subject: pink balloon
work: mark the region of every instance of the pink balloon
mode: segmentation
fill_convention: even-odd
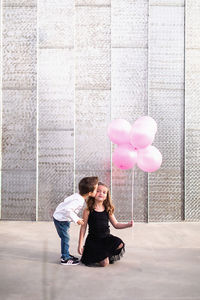
[[[134,122],[130,134],[130,142],[136,149],[140,149],[145,148],[153,142],[157,129],[157,124],[153,118],[148,116],[144,116],[139,118]]]
[[[131,124],[127,121],[123,119],[116,119],[111,122],[108,128],[108,135],[111,141],[115,144],[128,144],[129,142],[129,136],[131,129]]]
[[[152,144],[153,140],[154,140],[155,134],[153,130],[150,129],[152,128],[147,128],[146,126],[140,125],[133,125],[133,126],[130,133],[130,142],[133,146],[134,148],[139,149],[145,148],[151,144]]]
[[[157,131],[157,124],[156,122],[152,117],[148,116],[143,116],[139,118],[134,122],[133,127],[136,126],[142,126],[146,128],[148,130],[149,130],[155,134]]]
[[[151,145],[143,149],[138,150],[137,164],[139,168],[145,172],[153,172],[159,169],[162,163],[162,155],[159,150],[155,147]]]
[[[132,149],[131,145],[120,145],[114,150],[113,155],[113,161],[114,165],[121,169],[127,170],[125,169],[130,169],[136,164],[137,160],[137,152]]]

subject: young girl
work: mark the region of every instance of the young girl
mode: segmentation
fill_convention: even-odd
[[[114,211],[114,207],[112,203],[109,190],[107,186],[102,183],[98,183],[98,187],[97,192],[95,198],[90,197],[87,202],[87,207],[83,213],[83,219],[84,223],[81,227],[80,231],[78,251],[81,256],[82,254],[81,262],[87,265],[95,263],[100,263],[100,266],[104,267],[116,260],[119,260],[125,251],[124,249],[125,245],[123,241],[119,238],[110,234],[109,225],[109,219],[113,227],[117,229],[121,229],[131,227],[133,226],[133,221],[126,223],[118,223],[113,213]],[[84,249],[83,251],[83,242],[87,226],[87,222],[89,225],[89,233],[86,239]]]

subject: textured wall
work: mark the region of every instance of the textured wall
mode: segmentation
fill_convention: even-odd
[[[163,155],[163,162],[161,172],[149,174],[149,219],[152,221],[160,220],[173,221],[180,221],[183,216],[183,175],[184,167],[183,162],[184,140],[184,122],[183,118],[184,104],[184,1],[160,1],[150,0],[149,13],[149,54],[148,71],[149,75],[148,94],[148,99],[149,113],[158,123],[159,128],[155,142]]]
[[[1,199],[2,219],[30,220],[35,219],[36,203],[36,164],[37,160],[36,153],[37,111],[37,12],[36,1],[23,2],[19,1],[5,1],[1,0],[1,65],[2,98],[1,103],[2,121],[1,125],[2,131],[2,159],[1,182]]]
[[[187,0],[186,5],[186,20],[187,28],[186,26],[185,59],[185,130],[185,137],[186,135],[185,144],[185,215],[186,219],[191,221],[200,220],[200,180],[199,182],[200,174],[200,124],[199,120],[200,112],[200,107],[199,103],[200,95],[200,27],[200,2],[197,0]]]
[[[1,196],[0,207],[2,219],[17,220],[50,220],[56,206],[63,198],[76,191],[79,180],[85,176],[98,175],[100,179],[111,186],[113,199],[116,209],[116,215],[119,220],[127,220],[131,218],[131,199],[134,194],[134,219],[141,222],[154,221],[195,221],[200,219],[199,191],[199,132],[200,128],[198,99],[200,95],[199,81],[200,77],[200,5],[198,0],[55,0],[1,0],[1,97],[0,117],[1,125],[2,154],[1,161]],[[157,172],[150,174],[144,173],[136,167],[134,172],[119,170],[112,165],[111,159],[114,146],[110,144],[107,134],[108,125],[112,119],[122,118],[132,122],[139,117],[148,114],[158,122],[158,130],[154,144],[163,153],[163,164]]]
[[[122,1],[112,1],[111,10],[111,54],[112,58],[111,63],[111,117],[113,119],[122,118],[127,120],[131,123],[139,117],[147,114],[148,110],[148,80],[148,1],[131,1],[124,0]],[[134,184],[132,187],[132,170],[128,171],[122,171],[113,166],[112,173],[112,193],[116,206],[116,213],[123,218],[131,219],[131,208],[132,188],[134,191],[134,219],[140,221],[146,221],[148,216],[147,207],[147,175],[136,168],[134,173]]]

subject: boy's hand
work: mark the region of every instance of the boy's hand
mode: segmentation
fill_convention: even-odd
[[[79,219],[77,222],[78,225],[84,225],[84,223],[83,219]]]

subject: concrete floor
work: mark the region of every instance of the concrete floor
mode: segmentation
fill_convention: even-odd
[[[90,300],[106,300],[110,299],[117,300],[200,300],[200,223],[154,223],[146,224],[136,223],[134,229],[115,230],[111,228],[112,233],[122,238],[126,244],[126,252],[124,257],[118,262],[105,268],[97,267],[87,267],[83,265],[73,266],[63,266],[59,264],[60,248],[60,242],[52,222],[20,222],[0,221],[0,300],[77,300],[81,299]],[[71,253],[77,256],[77,245],[79,230],[79,225],[72,224],[70,229],[71,237]]]

